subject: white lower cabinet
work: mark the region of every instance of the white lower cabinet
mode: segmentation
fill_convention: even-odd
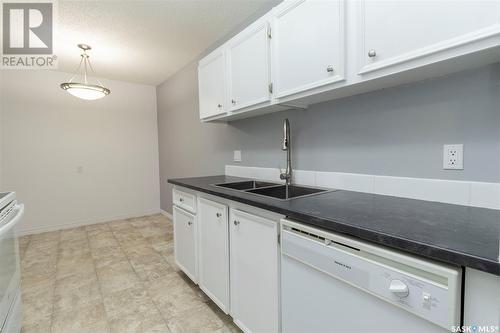
[[[175,242],[174,243],[174,252],[176,264],[179,266],[186,275],[196,283],[197,281],[197,233],[196,216],[178,207],[174,206],[173,209],[174,235]]]
[[[175,260],[180,269],[202,289],[206,295],[225,312],[232,316],[236,325],[245,332],[272,333],[280,331],[280,305],[279,244],[278,240],[280,220],[283,216],[220,198],[209,196],[202,193],[192,193],[182,188],[176,188],[177,193],[193,195],[195,199],[192,206],[194,214],[178,206],[181,201],[174,199],[173,211]]]
[[[225,313],[229,313],[229,246],[228,223],[228,206],[209,200],[200,197],[198,200],[199,264],[199,286]]]
[[[279,222],[265,218],[235,209],[231,209],[229,222],[230,236],[231,314],[236,324],[245,332],[278,332],[280,328],[279,321],[279,258],[278,238]]]

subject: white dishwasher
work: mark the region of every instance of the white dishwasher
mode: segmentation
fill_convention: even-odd
[[[422,259],[340,235],[326,232],[284,219],[281,223],[281,246],[282,332],[289,332],[399,332],[409,332],[430,333],[451,331],[452,326],[460,326],[461,308],[461,269]]]

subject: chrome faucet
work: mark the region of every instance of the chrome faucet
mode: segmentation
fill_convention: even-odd
[[[283,125],[283,135],[282,150],[287,152],[287,162],[286,171],[284,172],[283,173],[280,169],[280,179],[286,181],[286,185],[291,185],[292,176],[291,157],[291,152],[290,129],[290,124],[288,119],[285,119]]]

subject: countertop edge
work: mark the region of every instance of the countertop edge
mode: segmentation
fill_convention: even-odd
[[[176,179],[168,179],[168,183],[186,188],[220,197],[284,215],[306,225],[317,227],[327,231],[337,232],[385,246],[422,257],[440,261],[449,264],[457,266],[463,266],[475,269],[495,275],[500,276],[500,263],[484,258],[416,241],[365,228],[359,228],[351,225],[346,221],[339,221],[306,214],[299,213],[248,199],[235,196],[218,191],[216,187],[212,190],[188,184]],[[328,227],[324,226],[328,222]]]

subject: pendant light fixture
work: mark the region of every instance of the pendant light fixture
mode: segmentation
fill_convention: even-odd
[[[90,62],[89,57],[87,51],[91,50],[91,46],[84,44],[77,44],[78,47],[83,50],[83,54],[81,54],[81,60],[79,65],[75,73],[68,82],[60,84],[60,87],[76,97],[87,100],[95,100],[103,97],[110,94],[111,92],[108,88],[104,87],[100,81],[96,78],[97,84],[90,84],[88,81],[88,70],[90,69],[91,73],[95,76],[95,72]],[[80,74],[83,78],[83,82],[74,82],[74,79]]]

